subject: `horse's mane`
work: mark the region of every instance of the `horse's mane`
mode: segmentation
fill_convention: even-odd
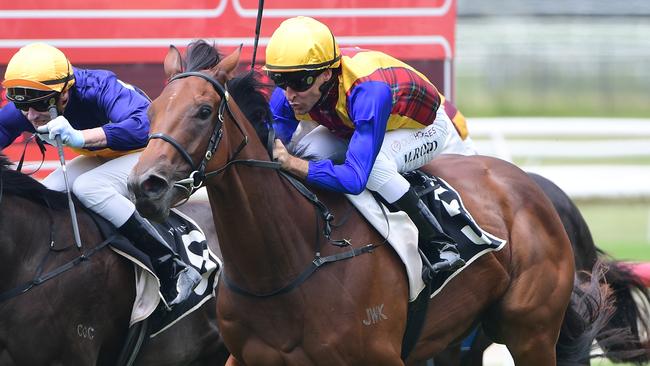
[[[271,86],[262,82],[262,74],[254,69],[238,74],[226,83],[229,92],[246,117],[252,124],[256,130],[261,141],[266,144],[271,118],[271,114],[268,102],[269,90]],[[197,40],[189,44],[187,50],[185,62],[185,71],[199,71],[208,69],[221,62],[222,56],[215,45],[212,45],[203,40]]]
[[[0,201],[2,196],[7,195],[18,196],[50,208],[58,210],[62,210],[67,208],[67,195],[64,193],[47,189],[44,185],[31,177],[15,170],[11,168],[12,162],[4,155],[0,153]]]

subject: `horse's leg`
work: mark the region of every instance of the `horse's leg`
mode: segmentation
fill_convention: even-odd
[[[540,220],[541,216],[529,211],[524,211],[517,216],[513,223],[511,232],[512,254],[512,263],[518,263],[517,269],[513,273],[510,288],[492,311],[498,316],[484,317],[484,330],[492,339],[501,340],[507,347],[517,365],[537,366],[556,365],[556,345],[574,284],[574,262],[569,242],[557,216],[553,219],[554,212],[547,212],[548,221],[544,222]]]
[[[550,269],[557,268],[555,264],[547,263],[540,263],[538,268],[546,268],[546,273],[542,276],[536,271],[530,270],[520,274],[498,306],[493,310],[494,314],[486,316],[483,324],[485,332],[493,339],[505,344],[513,357],[516,365],[537,366],[545,366],[556,365],[556,344],[573,283],[573,276],[560,275]],[[571,262],[566,270],[573,272],[573,267]],[[567,259],[572,261],[571,256]]]

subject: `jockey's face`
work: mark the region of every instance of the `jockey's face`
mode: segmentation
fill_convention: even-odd
[[[21,110],[21,112],[35,128],[47,124],[51,119],[49,111],[39,111],[35,109],[30,107],[27,111]],[[67,104],[69,95],[67,91],[60,95],[57,102],[57,108],[59,112],[63,111]]]
[[[290,85],[286,86],[285,95],[296,114],[307,114],[316,104],[320,100],[322,93],[319,88],[332,77],[332,69],[326,69],[316,77],[316,79],[309,89],[302,91],[293,90]]]

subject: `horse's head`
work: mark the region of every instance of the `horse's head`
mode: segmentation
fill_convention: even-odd
[[[224,130],[224,121],[232,119],[245,119],[226,90],[226,84],[233,76],[239,61],[240,49],[221,59],[216,49],[201,40],[190,45],[185,62],[176,48],[171,46],[164,62],[164,69],[169,81],[159,96],[152,103],[148,112],[151,125],[150,130],[150,141],[128,179],[128,188],[135,197],[137,209],[145,216],[156,220],[165,219],[171,206],[188,196],[187,188],[197,187],[202,181],[203,174],[211,169],[225,164],[228,156],[228,148],[219,145],[228,145],[228,141],[220,141]],[[188,66],[183,68],[184,62]]]

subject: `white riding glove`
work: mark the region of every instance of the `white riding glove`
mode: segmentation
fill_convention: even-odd
[[[60,135],[63,144],[74,148],[81,148],[85,145],[85,140],[82,132],[73,128],[64,116],[59,116],[49,122],[44,126],[37,128],[37,133],[48,133],[44,140],[51,144],[55,145],[54,143],[56,135]]]

